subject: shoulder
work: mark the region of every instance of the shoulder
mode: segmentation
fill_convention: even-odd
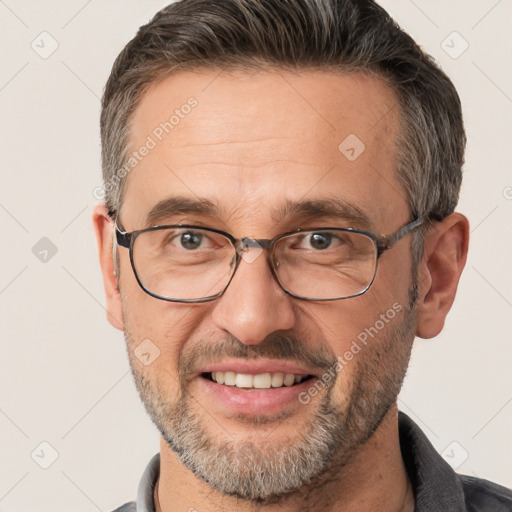
[[[468,511],[475,512],[483,510],[495,511],[512,511],[512,490],[484,479],[461,475],[460,477],[463,488],[467,509]]]
[[[118,508],[111,512],[136,512],[136,502],[134,501],[126,503],[125,504]]]

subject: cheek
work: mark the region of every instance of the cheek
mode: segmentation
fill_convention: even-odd
[[[342,364],[344,376],[353,374],[360,361],[362,352],[378,348],[374,345],[379,344],[391,336],[391,332],[403,322],[407,310],[409,283],[402,277],[402,284],[394,283],[381,287],[376,283],[364,294],[357,297],[336,302],[304,306],[301,316],[303,325],[298,332],[305,332],[316,333],[310,336],[313,344],[317,340],[325,345],[335,355]]]
[[[400,302],[404,307],[408,307],[410,290],[413,280],[413,275],[410,239],[403,239],[394,247],[383,254],[379,260],[376,277],[371,290],[374,294],[378,295],[379,299],[380,307],[384,307],[388,304],[392,304],[396,301]]]
[[[163,301],[152,297],[145,293],[136,283],[129,282],[123,284],[121,288],[121,294],[125,335],[129,350],[144,365],[157,369],[161,367],[173,375],[176,374],[177,363],[180,351],[185,341],[190,335],[190,323],[188,322],[191,312],[172,303]]]
[[[131,367],[138,380],[145,382],[145,388],[154,398],[158,397],[168,403],[174,403],[179,399],[181,391],[180,378],[178,371],[178,362],[183,343],[176,335],[160,308],[155,306],[147,307],[146,301],[131,301],[127,299],[124,303],[125,332]]]
[[[183,304],[166,301],[155,298],[146,293],[138,284],[128,258],[121,262],[120,284],[124,326],[129,350],[135,357],[139,356],[146,360],[155,359],[151,366],[141,370],[150,372],[149,376],[153,381],[157,376],[159,381],[179,386],[178,363],[181,352],[188,341],[197,337],[197,332],[207,311],[204,305],[198,304]],[[133,362],[138,365],[138,360]],[[140,354],[150,354],[144,356]]]
[[[308,313],[309,321],[315,324],[321,338],[336,355],[342,354],[349,349],[351,342],[359,336],[368,327],[372,325],[379,319],[379,315],[392,306],[393,302],[390,297],[383,298],[371,290],[358,297],[327,303],[321,306],[313,304]]]
[[[173,303],[168,302],[152,297],[143,290],[138,283],[128,258],[124,258],[121,262],[120,279],[120,291],[125,329],[129,331],[134,342],[138,343],[147,338],[151,340],[162,340],[165,334],[169,329],[169,324],[179,323],[179,308],[174,307]]]

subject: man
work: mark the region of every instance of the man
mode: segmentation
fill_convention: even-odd
[[[414,337],[432,338],[440,332],[454,299],[468,249],[468,220],[454,210],[458,201],[465,142],[459,97],[449,79],[374,1],[298,0],[185,0],[161,10],[124,49],[116,61],[104,93],[101,123],[106,204],[95,208],[94,219],[111,325],[124,331],[132,371],[142,401],[161,435],[161,447],[142,477],[136,501],[124,505],[117,511],[403,511],[512,510],[512,492],[488,481],[455,475],[411,419],[397,411],[397,397],[406,371]]]

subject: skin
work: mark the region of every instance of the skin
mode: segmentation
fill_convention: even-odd
[[[181,214],[174,223],[198,223],[227,231],[237,237],[271,238],[287,230],[318,225],[348,227],[348,222],[335,218],[274,221],[269,212],[286,198],[296,200],[338,196],[361,208],[370,219],[372,232],[390,234],[411,220],[406,194],[397,179],[394,164],[394,144],[399,122],[394,93],[382,79],[359,74],[340,75],[322,70],[296,74],[277,69],[257,72],[178,72],[147,91],[134,114],[131,136],[134,148],[141,146],[155,127],[192,95],[199,105],[130,172],[119,218],[127,231],[143,228],[145,215],[159,201],[173,195],[216,200],[223,208],[223,216],[215,219]],[[375,281],[368,292],[353,299],[330,302],[305,302],[289,296],[277,285],[263,256],[249,264],[242,262],[226,292],[219,299],[201,304],[181,304],[154,299],[139,287],[131,269],[127,249],[119,248],[119,276],[114,275],[112,252],[112,223],[103,204],[96,207],[93,215],[106,294],[109,322],[126,333],[129,355],[138,343],[149,337],[159,348],[161,356],[146,368],[130,355],[132,366],[151,383],[164,385],[168,403],[176,402],[180,395],[179,354],[204,342],[212,345],[229,336],[254,349],[275,332],[290,333],[312,350],[315,342],[334,355],[343,355],[357,336],[395,303],[407,305],[412,281],[411,234],[380,258]],[[182,464],[163,438],[161,442],[161,470],[157,493],[161,511],[213,510],[412,511],[415,503],[399,449],[396,399],[371,437],[339,468],[326,474],[321,484],[303,488],[278,502],[257,504],[219,493]],[[398,371],[404,373],[414,335],[430,339],[438,334],[451,307],[466,258],[469,232],[467,218],[456,213],[433,225],[427,235],[423,258],[417,270],[419,292],[409,330],[397,342],[405,359]],[[195,416],[213,438],[220,440],[230,435],[262,447],[271,442],[277,445],[302,431],[322,397],[317,395],[308,406],[295,407],[284,420],[260,424],[231,416],[215,402],[194,409]],[[332,390],[331,402],[344,411],[349,390],[364,357],[355,357],[338,375]],[[347,160],[337,147],[352,132],[367,148],[353,163]],[[193,381],[189,388],[199,403],[208,402],[200,387]],[[375,343],[389,335],[391,324],[380,332]]]

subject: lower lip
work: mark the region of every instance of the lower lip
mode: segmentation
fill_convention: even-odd
[[[267,389],[244,389],[216,383],[203,377],[199,377],[200,386],[204,388],[205,392],[226,407],[232,412],[246,414],[273,414],[278,413],[287,408],[300,405],[299,395],[304,392],[312,386],[314,382],[314,377],[293,386]]]

